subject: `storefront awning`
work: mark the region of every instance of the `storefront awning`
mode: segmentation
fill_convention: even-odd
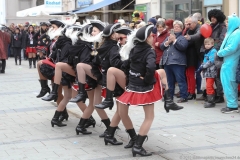
[[[110,5],[119,1],[121,0],[104,0],[100,2],[92,5],[88,7],[81,9],[75,12],[73,12],[77,14],[78,13],[82,13],[91,12],[104,7]]]
[[[16,16],[19,17],[25,17],[32,16],[30,17],[39,16],[49,16],[53,11],[50,9],[45,8],[45,6],[44,5],[40,5],[40,6],[33,7],[31,8],[16,12]]]

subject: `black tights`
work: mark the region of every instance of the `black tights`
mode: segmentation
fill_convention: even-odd
[[[17,57],[19,57],[19,64],[21,64],[21,48],[13,48],[13,52],[15,57],[15,64],[17,64]]]

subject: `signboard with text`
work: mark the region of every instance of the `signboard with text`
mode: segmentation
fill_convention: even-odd
[[[79,8],[83,8],[89,6],[93,4],[93,0],[77,0],[76,3],[76,7]]]
[[[51,9],[52,12],[61,12],[62,10],[62,0],[44,0],[44,4],[45,8],[49,9],[47,10]]]

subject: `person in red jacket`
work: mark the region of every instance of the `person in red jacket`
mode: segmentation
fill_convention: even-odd
[[[160,46],[163,41],[169,36],[169,33],[167,29],[166,30],[166,25],[164,21],[158,21],[156,25],[157,29],[157,33],[154,38],[154,42],[153,42],[155,50],[156,56],[156,70],[160,68],[159,65],[159,64],[161,65],[160,61],[162,57],[163,53],[163,50],[160,49]]]

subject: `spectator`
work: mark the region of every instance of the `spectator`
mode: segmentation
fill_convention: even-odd
[[[1,25],[0,26],[0,59],[2,62],[2,66],[0,66],[1,70],[0,73],[5,73],[6,61],[7,57],[8,58],[7,56],[8,46],[10,42],[10,35],[6,32],[5,31],[5,27]]]
[[[225,37],[226,31],[227,31],[226,26],[224,22],[226,18],[226,17],[222,11],[217,9],[213,9],[208,12],[208,17],[211,22],[211,26],[213,30],[212,33],[211,37],[214,39],[215,45],[214,43],[214,48],[218,51],[220,48]],[[215,83],[217,88],[216,93],[217,93],[216,98],[216,103],[224,103],[223,90],[220,78],[220,69],[218,69],[218,73],[216,78],[215,79]]]
[[[223,42],[220,49],[217,54],[219,57],[223,57],[224,59],[221,70],[221,80],[222,82],[225,95],[226,96],[227,106],[220,111],[224,113],[238,112],[238,103],[237,88],[238,86],[236,82],[236,75],[237,67],[239,62],[240,54],[240,31],[239,27],[240,25],[240,21],[238,17],[234,14],[234,15],[228,17],[228,28],[227,32],[226,37]]]
[[[201,36],[200,29],[200,24],[198,23],[198,19],[195,17],[193,16],[188,19],[188,22],[189,28],[187,31],[185,37],[188,41],[188,47],[186,52],[187,62],[186,74],[188,87],[188,94],[189,92],[188,100],[196,99],[195,89],[196,87],[195,71],[198,66],[200,59],[200,49],[203,43],[203,37]]]
[[[207,38],[204,40],[205,52],[204,58],[203,62],[199,68],[196,72],[203,72],[203,78],[206,78],[206,85],[207,101],[204,105],[205,108],[208,108],[215,107],[215,93],[214,86],[215,78],[217,74],[217,70],[215,65],[214,64],[214,57],[217,51],[214,47],[214,42],[213,38]]]
[[[173,30],[173,22],[175,22],[171,19],[167,19],[165,22],[167,30],[170,31],[172,28]]]
[[[161,59],[163,54],[163,50],[161,50],[160,46],[163,41],[169,36],[168,29],[167,31],[166,26],[164,22],[162,21],[158,21],[156,25],[157,29],[157,33],[154,38],[154,45],[153,45],[155,49],[156,55],[156,70],[160,68],[159,65]]]
[[[173,22],[173,27],[174,33],[171,33],[169,37],[167,37],[163,43],[161,45],[161,49],[165,51],[163,55],[162,60],[167,76],[169,88],[171,94],[172,100],[173,98],[175,87],[176,80],[179,86],[181,98],[178,101],[178,103],[187,102],[188,93],[187,92],[187,86],[185,72],[185,68],[187,63],[186,61],[186,57],[185,52],[188,46],[188,41],[182,35],[183,25],[184,24],[180,21],[177,20]]]
[[[18,28],[16,28],[14,33],[11,38],[11,43],[12,47],[11,45],[14,54],[15,60],[15,65],[17,65],[17,59],[19,56],[19,65],[21,65],[21,50],[23,47],[23,38],[21,34],[20,33],[20,29]]]
[[[157,33],[157,29],[156,26],[157,20],[155,18],[151,18],[148,20],[148,24],[150,24],[154,25],[154,27],[152,31],[153,34],[156,34]]]

